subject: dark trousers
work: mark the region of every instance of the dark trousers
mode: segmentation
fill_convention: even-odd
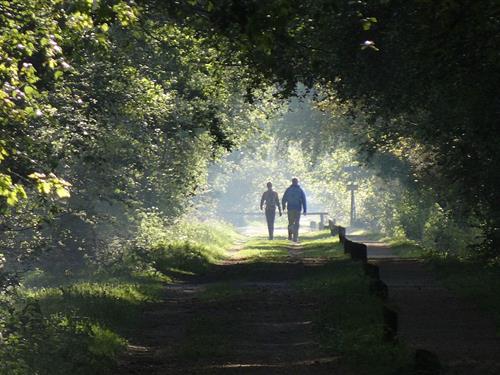
[[[269,239],[273,239],[274,228],[274,224],[276,213],[276,209],[268,210],[266,208],[265,213],[268,229],[269,235]]]
[[[298,210],[290,210],[289,208],[288,213],[288,239],[293,241],[296,242],[298,241],[298,235],[299,227],[301,212]]]

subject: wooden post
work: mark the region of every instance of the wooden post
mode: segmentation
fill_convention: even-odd
[[[320,214],[320,220],[318,228],[319,230],[323,230],[325,226],[325,214],[321,213]]]
[[[351,200],[350,219],[350,223],[351,227],[355,225],[354,224],[356,220],[356,215],[355,196],[355,192],[358,188],[358,185],[354,183],[349,183],[347,186],[347,190],[351,192]]]

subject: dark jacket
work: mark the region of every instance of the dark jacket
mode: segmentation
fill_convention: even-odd
[[[304,213],[307,213],[306,197],[304,192],[299,185],[292,185],[287,188],[283,196],[282,203],[283,209],[288,208],[288,210],[296,210],[301,211],[302,208]]]

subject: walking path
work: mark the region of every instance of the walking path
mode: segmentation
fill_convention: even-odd
[[[317,272],[317,267],[322,265],[321,258],[307,258],[307,252],[298,244],[290,244],[287,248],[289,255],[285,261],[246,263],[238,260],[237,253],[243,248],[241,243],[232,250],[236,260],[226,261],[205,278],[167,286],[163,301],[144,312],[145,326],[129,335],[131,343],[127,357],[123,358],[118,375],[182,374],[350,374],[340,363],[339,358],[326,355],[322,352],[312,325],[312,318],[318,309],[318,301],[311,297],[297,294],[290,284],[309,272]],[[500,340],[496,333],[494,322],[473,304],[458,297],[440,284],[429,267],[422,260],[398,258],[385,244],[374,241],[363,241],[363,237],[349,236],[353,240],[367,243],[369,261],[379,266],[381,279],[388,285],[389,293],[388,305],[398,311],[399,325],[398,338],[412,349],[424,349],[436,354],[445,368],[445,374],[500,375]],[[226,299],[203,298],[203,291],[221,284],[232,286],[238,292]]]
[[[319,263],[302,261],[300,245],[291,244],[288,248],[290,256],[285,262],[248,263],[226,261],[210,275],[197,283],[176,284],[168,287],[162,304],[144,313],[144,319],[149,323],[140,332],[136,332],[127,356],[122,362],[118,374],[128,375],[171,374],[325,374],[346,373],[339,369],[338,358],[322,354],[312,324],[312,316],[317,312],[317,301],[295,291],[290,284]],[[242,292],[226,300],[199,299],[201,292],[222,282],[229,283]],[[238,246],[233,251],[234,256],[242,246]]]
[[[447,289],[436,279],[434,273],[423,261],[416,259],[402,259],[392,254],[390,248],[382,243],[374,241],[363,241],[362,237],[348,236],[352,240],[366,243],[368,247],[368,260],[379,266],[381,279],[387,284],[389,292],[388,304],[398,310],[399,326],[399,337],[412,348],[429,350],[437,355],[449,374],[493,374],[500,374],[500,341],[494,321],[470,301],[463,300]]]

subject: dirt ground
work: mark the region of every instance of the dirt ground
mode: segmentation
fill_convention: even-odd
[[[387,284],[389,292],[389,304],[398,312],[399,324],[399,338],[414,349],[424,349],[435,353],[445,368],[444,372],[448,374],[470,374],[487,375],[500,374],[500,338],[493,319],[472,302],[458,297],[439,282],[429,265],[418,259],[402,259],[392,254],[389,248],[382,243],[374,241],[363,241],[362,237],[350,236],[353,240],[366,243],[368,247],[368,257],[370,262],[379,265],[381,279]]]
[[[290,245],[288,261],[281,263],[255,263],[249,264],[227,261],[202,279],[191,280],[168,286],[162,303],[150,307],[144,314],[145,326],[129,335],[131,343],[126,356],[122,359],[118,374],[127,375],[142,374],[351,374],[340,363],[339,358],[321,352],[312,324],[312,317],[317,311],[317,304],[314,299],[299,295],[290,287],[290,283],[321,265],[321,260],[305,258],[301,247]],[[398,338],[413,350],[424,349],[436,354],[443,366],[442,374],[500,374],[500,342],[493,320],[469,301],[459,298],[440,284],[429,267],[420,260],[397,258],[385,244],[367,240],[369,261],[379,266],[381,278],[389,287],[389,305],[398,312]],[[220,301],[200,298],[200,292],[220,282],[226,282],[246,292],[225,301]],[[236,246],[232,253],[237,253],[242,246]],[[363,238],[352,237],[356,241],[363,242]],[[197,327],[194,335],[192,327]]]
[[[321,261],[303,259],[300,247],[293,244],[289,249],[290,257],[286,263],[258,263],[248,264],[228,261],[202,279],[169,286],[165,293],[164,302],[144,312],[144,320],[149,323],[139,332],[131,332],[133,339],[126,356],[122,361],[118,374],[274,374],[317,374],[348,373],[340,369],[337,357],[328,356],[322,353],[313,330],[311,316],[317,309],[315,301],[299,295],[289,286],[291,282],[307,272],[314,272],[314,267],[321,265]],[[212,285],[225,281],[248,292],[221,303],[199,298],[200,292]],[[197,335],[189,336],[193,327],[197,327]],[[201,355],[196,355],[196,345],[199,345]]]

